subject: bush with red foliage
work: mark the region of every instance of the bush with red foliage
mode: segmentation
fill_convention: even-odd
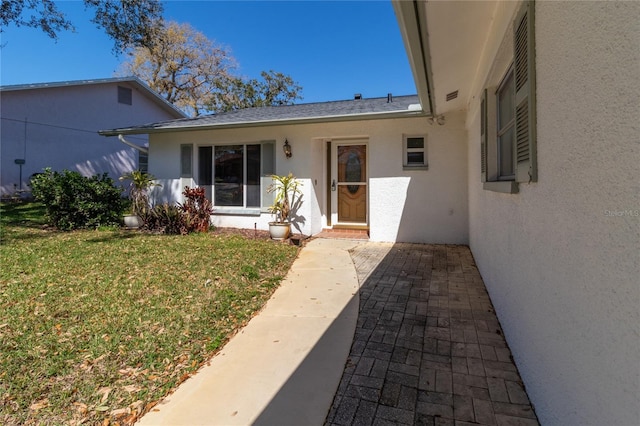
[[[210,225],[210,217],[213,212],[213,207],[210,200],[207,199],[205,195],[205,189],[200,187],[191,188],[187,185],[183,192],[186,201],[178,206],[184,213],[187,232],[208,232]]]

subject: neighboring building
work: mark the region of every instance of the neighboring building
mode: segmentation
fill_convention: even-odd
[[[304,182],[304,202],[294,223],[303,234],[317,234],[323,227],[368,227],[371,240],[469,244],[488,289],[530,397],[542,424],[584,425],[589,424],[631,425],[640,423],[640,195],[638,127],[640,120],[640,2],[619,2],[434,2],[393,0],[419,95],[254,109],[185,120],[104,131],[105,136],[150,134],[149,169],[163,185],[155,194],[156,201],[180,201],[184,185],[204,185],[215,203],[215,225],[265,229],[269,216],[268,174],[293,172]],[[286,142],[293,151],[287,159],[282,148]]]
[[[134,77],[5,86],[0,87],[1,117],[0,156],[1,160],[0,195],[9,195],[20,189],[28,190],[28,179],[32,174],[40,172],[47,166],[55,170],[75,170],[86,176],[105,173],[116,179],[127,171],[146,167],[146,153],[123,144],[116,139],[107,141],[98,135],[97,130],[107,127],[125,126],[135,123],[160,121],[186,117],[183,113],[163,99],[140,80]],[[147,142],[147,136],[141,136],[132,141],[143,149]]]

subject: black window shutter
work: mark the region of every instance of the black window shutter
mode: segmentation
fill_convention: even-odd
[[[535,80],[535,48],[534,25],[534,1],[526,1],[518,14],[514,26],[514,61],[516,110],[515,115],[516,147],[516,181],[528,183],[537,180],[536,141]]]

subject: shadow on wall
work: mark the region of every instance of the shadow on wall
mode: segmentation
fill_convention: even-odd
[[[156,179],[156,182],[162,186],[157,186],[151,189],[150,196],[151,204],[156,205],[165,203],[174,204],[182,201],[182,193],[185,189],[181,184],[181,179]]]
[[[22,186],[23,190],[29,189],[29,181],[31,176],[36,173],[41,173],[45,168],[49,167],[54,171],[60,172],[64,170],[76,171],[86,177],[106,173],[113,179],[115,184],[117,185],[119,177],[125,173],[137,169],[137,155],[134,149],[123,149],[117,152],[94,159],[89,159],[85,161],[72,164],[63,164],[58,161],[54,164],[28,159],[23,168],[22,175]],[[15,181],[16,187],[20,187],[19,182],[19,174],[18,165],[15,165],[16,170],[13,169],[10,177],[11,181],[6,183],[3,181],[1,189],[3,193],[10,193],[14,190],[13,186]]]
[[[439,180],[427,175],[422,176],[382,177],[370,179],[371,190],[370,213],[371,238],[375,241],[450,244],[468,244],[468,220],[466,190],[459,182],[443,179]],[[424,173],[422,170],[410,173]]]
[[[382,177],[370,179],[370,201],[370,210],[369,215],[370,219],[371,237],[374,241],[381,241],[392,242],[397,240],[398,231],[403,213],[406,208],[409,185],[410,187],[411,177]]]
[[[468,220],[466,190],[464,185],[459,185],[454,181],[449,180],[441,182],[431,179],[418,183],[418,179],[411,179],[406,190],[406,200],[398,224],[396,242],[407,242],[441,244],[468,244]]]
[[[75,165],[75,169],[85,176],[90,176],[98,174],[107,173],[117,182],[120,176],[126,173],[137,169],[138,166],[136,150],[132,149],[124,149],[95,160],[88,160],[82,163],[78,163]]]
[[[290,220],[292,226],[298,233],[303,234],[301,226],[304,226],[306,223],[306,217],[300,214],[299,213],[303,202],[304,194],[300,194],[295,200],[292,206],[289,214]]]

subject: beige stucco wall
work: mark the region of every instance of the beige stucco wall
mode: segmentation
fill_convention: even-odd
[[[481,183],[478,102],[469,106],[469,190],[470,246],[497,311],[515,359],[542,425],[640,425],[640,173],[640,2],[540,2],[536,4],[538,183],[520,185],[520,194],[510,195],[484,191]]]
[[[179,145],[183,144],[206,145],[230,143],[247,143],[273,139],[276,143],[276,173],[283,174],[291,172],[303,181],[304,202],[299,213],[306,221],[298,224],[302,233],[309,235],[317,234],[326,224],[325,200],[326,196],[326,141],[357,138],[368,141],[369,169],[369,219],[371,239],[375,241],[405,241],[439,243],[468,243],[468,226],[466,180],[466,133],[463,114],[453,114],[444,126],[430,125],[426,118],[391,119],[333,123],[259,127],[210,131],[197,131],[151,135],[149,164],[150,172],[160,179],[163,187],[156,192],[157,201],[179,201],[182,185],[197,183],[179,181]],[[403,134],[423,134],[427,136],[429,170],[404,171],[402,166],[403,146]],[[247,216],[213,215],[214,224],[221,226],[266,229],[272,216],[266,213],[259,216]],[[286,137],[292,146],[293,157],[286,160],[281,148]]]

